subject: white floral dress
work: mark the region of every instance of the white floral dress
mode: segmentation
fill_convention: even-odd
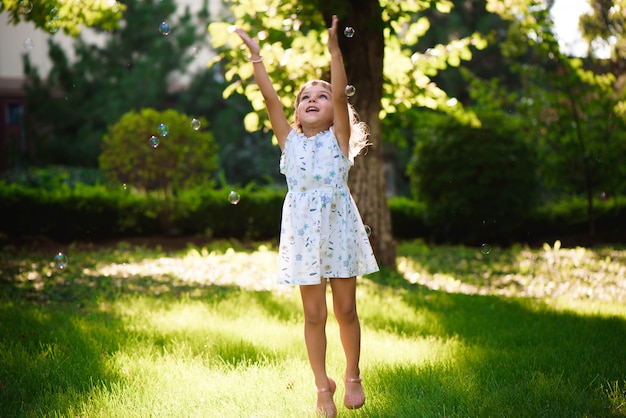
[[[286,176],[288,188],[283,207],[281,226],[278,267],[278,284],[307,285],[319,284],[325,278],[346,278],[379,271],[363,222],[347,185],[349,168],[354,164],[344,156],[332,131],[328,130],[309,138],[293,129],[286,140],[280,162],[280,172]]]

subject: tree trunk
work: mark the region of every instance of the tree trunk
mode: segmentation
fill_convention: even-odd
[[[393,238],[390,212],[387,200],[384,170],[380,118],[383,79],[383,65],[384,45],[382,11],[377,0],[350,0],[345,3],[345,13],[339,14],[339,41],[346,68],[348,83],[356,86],[356,94],[350,98],[361,119],[369,125],[371,146],[366,150],[367,154],[358,156],[355,161],[355,165],[350,172],[349,185],[362,217],[364,223],[371,228],[370,240],[380,266],[395,269],[396,265],[395,245]],[[343,36],[343,29],[348,26],[355,28],[355,35],[350,38]],[[328,22],[330,15],[324,15]]]

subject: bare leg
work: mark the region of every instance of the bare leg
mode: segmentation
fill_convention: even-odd
[[[351,278],[331,279],[334,313],[339,325],[340,332],[340,336],[346,359],[346,369],[345,373],[346,389],[344,402],[348,408],[358,408],[362,406],[365,400],[361,384],[359,363],[360,359],[361,331],[356,305],[356,277]]]
[[[326,371],[325,356],[326,358],[326,347],[327,343],[325,330],[327,317],[326,292],[326,279],[320,285],[306,285],[300,286],[305,321],[304,330],[305,341],[310,364],[314,375],[316,387],[318,388],[317,405],[317,411],[325,414],[330,417],[336,416],[336,407],[332,398],[334,393],[334,382],[329,381]]]

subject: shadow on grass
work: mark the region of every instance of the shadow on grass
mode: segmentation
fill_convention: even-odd
[[[75,307],[69,315],[66,309],[44,308],[35,304],[3,302],[0,306],[0,322],[2,330],[0,336],[0,408],[2,417],[35,416],[37,411],[55,410],[64,416],[73,400],[82,397],[88,398],[90,392],[96,388],[108,390],[121,379],[117,372],[101,361],[103,357],[117,350],[117,337],[115,331],[119,325],[116,319],[110,314],[94,312],[86,313]]]
[[[405,282],[394,285],[405,304],[422,315],[426,312],[431,324],[413,324],[397,318],[386,318],[383,312],[379,321],[368,320],[368,326],[387,331],[394,320],[393,331],[408,338],[440,338],[445,341],[459,340],[459,348],[447,362],[426,364],[384,365],[367,373],[374,379],[367,384],[378,401],[372,403],[366,415],[387,416],[460,416],[611,417],[626,416],[626,319],[619,317],[581,315],[571,312],[557,311],[537,300],[440,292]]]
[[[124,382],[124,377],[119,375],[115,366],[110,362],[111,356],[128,342],[142,337],[146,343],[161,349],[172,342],[161,336],[143,336],[140,331],[128,330],[126,323],[114,313],[100,307],[128,295],[139,295],[173,302],[183,296],[190,299],[200,299],[210,304],[231,297],[242,292],[238,287],[196,284],[191,284],[168,276],[156,277],[135,276],[123,279],[101,276],[85,276],[78,274],[64,276],[62,272],[54,271],[51,275],[19,282],[4,274],[0,280],[0,414],[1,418],[38,416],[45,411],[52,411],[59,416],[74,416],[84,401],[95,391],[109,392]],[[220,358],[222,362],[235,365],[243,363],[267,360],[268,354],[246,341],[235,341],[217,336],[218,343],[212,348],[211,355]]]

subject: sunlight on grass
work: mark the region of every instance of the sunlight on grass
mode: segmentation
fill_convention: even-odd
[[[268,244],[245,247],[219,241],[206,247],[167,252],[122,244],[113,249],[69,248],[70,264],[63,270],[54,267],[49,254],[2,252],[0,291],[0,409],[6,417],[224,417],[314,417],[315,390],[303,339],[303,318],[299,292],[291,287],[274,285],[277,252]],[[356,417],[473,416],[582,416],[626,416],[626,316],[624,282],[626,251],[615,249],[566,249],[553,245],[537,249],[518,247],[507,249],[493,248],[489,255],[467,247],[429,247],[420,242],[406,242],[398,247],[400,273],[386,272],[359,279],[357,300],[363,331],[361,367],[368,401],[362,409],[348,412],[341,403],[345,361],[328,291],[328,373],[339,383],[335,397],[340,414]]]
[[[181,255],[165,256],[154,259],[133,261],[120,263],[99,263],[95,269],[84,269],[83,274],[93,276],[108,276],[121,278],[136,277],[150,277],[155,279],[172,277],[189,284],[210,285],[235,285],[250,290],[274,290],[291,291],[292,287],[280,286],[275,285],[277,253],[265,245],[260,245],[257,250],[250,253],[238,252],[231,247],[225,251],[191,248]]]
[[[552,247],[545,243],[542,249],[536,250],[525,247],[518,247],[511,250],[494,249],[488,254],[483,254],[477,249],[468,248],[460,252],[449,247],[438,247],[430,248],[419,243],[407,244],[407,249],[400,249],[398,253],[407,253],[398,258],[398,269],[410,283],[420,284],[432,289],[469,294],[493,294],[507,296],[578,300],[594,300],[612,303],[626,303],[626,252],[612,249],[562,248],[558,240]],[[433,260],[445,260],[447,251],[454,254],[454,262],[433,262]],[[433,264],[437,264],[439,268],[433,268]]]
[[[125,383],[123,397],[100,388],[90,395],[95,401],[76,413],[89,416],[121,416],[120,411],[129,416],[145,416],[148,411],[159,416],[189,415],[181,411],[192,411],[191,416],[223,416],[223,410],[232,416],[312,416],[315,399],[314,387],[304,349],[301,319],[298,314],[287,320],[276,321],[276,316],[248,293],[242,292],[210,305],[200,301],[187,299],[164,304],[147,297],[129,297],[107,307],[117,316],[124,318],[121,333],[128,339],[111,359],[111,366]],[[402,311],[406,325],[397,324],[384,330],[369,329],[367,318],[377,312],[364,308],[363,372],[371,376],[370,370],[404,368],[432,368],[439,364],[446,369],[452,369],[461,344],[454,338],[440,338],[427,335],[413,336],[420,323],[429,328],[419,313],[395,300],[396,310],[384,313],[387,318]],[[329,374],[341,380],[344,362],[336,325],[331,319],[328,326],[329,352]],[[392,293],[375,291],[380,287],[365,281],[359,291],[373,309],[380,310],[381,304],[392,301]],[[297,295],[273,297],[274,301],[296,306]],[[378,404],[373,396],[371,408],[385,408],[385,404]],[[369,416],[368,406],[356,416]]]

